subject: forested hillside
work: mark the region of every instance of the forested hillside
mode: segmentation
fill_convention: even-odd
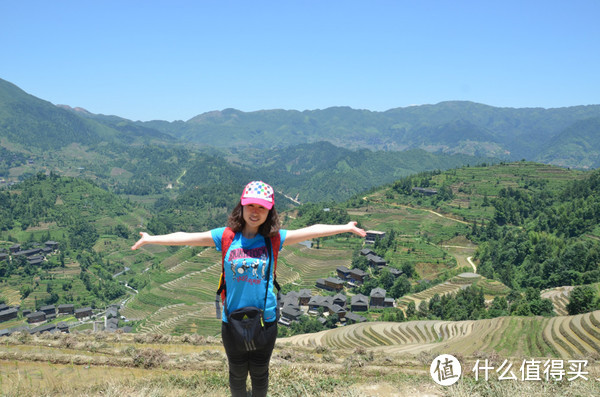
[[[516,291],[532,290],[529,302],[545,288],[596,283],[600,280],[600,187],[598,183],[600,172],[581,173],[525,163],[516,163],[485,167],[471,167],[440,173],[425,173],[402,179],[375,195],[388,204],[401,204],[423,206],[445,212],[465,221],[471,226],[467,237],[479,246],[474,256],[477,261],[477,272],[488,278],[498,280]],[[437,194],[427,197],[413,190],[416,186],[437,190]],[[522,315],[531,314],[531,307],[525,305],[518,313]],[[593,296],[588,304],[598,308],[597,297]]]
[[[125,296],[125,288],[113,279],[114,274],[124,269],[124,261],[108,256],[125,247],[133,232],[134,223],[145,211],[85,180],[76,178],[39,174],[7,190],[0,191],[0,251],[6,254],[13,245],[18,244],[21,251],[38,247],[48,241],[58,242],[58,253],[49,255],[37,264],[25,255],[0,260],[0,277],[2,284],[3,298],[18,292],[18,297],[11,298],[24,308],[37,309],[45,304],[77,303],[81,306],[103,307],[115,299]]]
[[[171,123],[155,121],[141,124],[171,134],[186,141],[225,148],[279,148],[324,140],[337,146],[354,149],[361,148],[391,151],[398,151],[419,148],[433,152],[458,153],[515,160],[526,159],[579,168],[595,166],[599,148],[594,138],[581,140],[578,123],[600,117],[600,106],[581,106],[555,109],[527,108],[522,109],[500,108],[469,102],[452,101],[431,105],[425,105],[391,109],[384,112],[374,112],[343,107],[335,107],[322,110],[265,110],[247,113],[232,109],[202,114],[185,122],[179,121]],[[561,144],[578,145],[581,152],[578,157],[572,157],[572,151],[563,152],[563,147],[552,139],[559,136]],[[552,143],[551,147],[540,143]]]

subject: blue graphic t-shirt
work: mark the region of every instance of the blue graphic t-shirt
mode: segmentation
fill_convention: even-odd
[[[242,307],[253,306],[264,310],[264,318],[266,322],[276,321],[276,312],[277,300],[273,285],[273,276],[274,262],[271,266],[270,274],[266,274],[269,264],[269,256],[265,242],[265,238],[259,234],[254,239],[245,239],[241,233],[236,233],[226,256],[224,264],[226,291],[226,306],[229,313]],[[217,250],[221,251],[221,241],[225,227],[211,230],[211,234]],[[286,230],[279,230],[282,245],[278,248],[282,248],[287,232]],[[223,309],[222,320],[227,323],[227,315]],[[267,299],[265,308],[265,293],[267,289],[267,282],[269,283]]]

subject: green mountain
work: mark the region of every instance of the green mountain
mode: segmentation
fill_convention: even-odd
[[[592,118],[577,122],[560,133],[556,136],[547,144],[545,149],[536,157],[537,161],[554,164],[565,167],[591,169],[600,167],[600,118]]]
[[[186,141],[224,148],[278,148],[325,140],[337,146],[354,149],[359,148],[396,151],[419,148],[434,152],[459,153],[519,160],[523,158],[534,159],[546,148],[540,142],[548,142],[562,133],[570,133],[579,121],[600,116],[600,106],[581,106],[553,109],[531,108],[499,108],[465,101],[454,101],[435,104],[392,109],[384,112],[376,112],[340,107],[309,111],[281,110],[266,110],[254,112],[243,112],[233,109],[204,113],[185,122],[179,121],[172,123],[155,121],[142,124],[176,136]],[[556,146],[557,157],[546,157],[547,162],[560,161],[560,147]],[[591,145],[590,151],[597,150],[598,146]]]
[[[55,149],[63,147],[75,142],[83,144],[96,144],[103,141],[112,141],[117,135],[117,131],[97,122],[79,117],[71,112],[57,107],[49,102],[44,101],[26,93],[14,85],[0,78],[0,137],[3,141],[7,141],[27,149],[31,148],[44,149]]]

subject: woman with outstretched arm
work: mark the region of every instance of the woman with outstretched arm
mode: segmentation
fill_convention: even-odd
[[[170,245],[213,246],[220,252],[225,243],[228,247],[223,258],[223,271],[221,283],[226,287],[222,316],[222,338],[229,364],[229,383],[232,396],[246,396],[246,379],[250,373],[253,396],[266,396],[268,387],[269,363],[277,335],[277,299],[273,287],[274,282],[273,271],[276,254],[283,246],[295,244],[307,240],[344,233],[351,233],[365,238],[366,232],[357,226],[357,222],[350,222],[344,225],[332,225],[318,224],[294,230],[280,229],[280,222],[274,204],[274,192],[271,186],[261,181],[252,181],[244,188],[240,201],[229,216],[227,227],[222,227],[208,231],[192,233],[180,232],[153,236],[141,231],[140,238],[132,247],[133,251],[147,244]],[[235,313],[242,313],[247,319],[249,310],[259,308],[260,340],[240,347],[238,341],[243,338],[236,334],[239,322]],[[274,241],[278,246],[271,246]]]

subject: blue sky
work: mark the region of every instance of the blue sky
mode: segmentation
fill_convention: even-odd
[[[93,113],[112,114],[134,120],[187,120],[206,111],[234,108],[246,111],[265,109],[311,110],[339,106],[378,111],[418,104],[432,104],[448,100],[467,100],[502,107],[540,107],[549,108],[600,103],[600,0],[544,1],[376,1],[290,1],[132,1],[66,1],[0,0],[0,76],[31,94],[56,104],[84,107]]]

